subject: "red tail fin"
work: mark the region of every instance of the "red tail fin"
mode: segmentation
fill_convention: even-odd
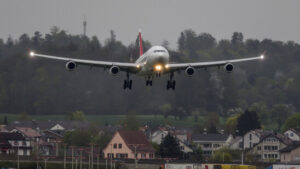
[[[140,48],[139,53],[140,51],[140,56],[143,55],[143,48],[142,41],[141,30],[139,30],[139,50]]]

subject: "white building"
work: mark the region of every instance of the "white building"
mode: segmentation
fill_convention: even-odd
[[[293,129],[290,129],[286,131],[285,130],[284,135],[290,138],[291,140],[296,141],[300,141],[300,133]]]

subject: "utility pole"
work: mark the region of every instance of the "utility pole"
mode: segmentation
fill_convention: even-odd
[[[66,144],[64,144],[64,169],[66,169]]]
[[[136,149],[136,145],[134,146],[135,150],[135,155],[134,153],[135,159],[135,168],[137,169],[137,158]]]
[[[97,154],[97,169],[99,169],[99,156],[101,155]]]
[[[82,169],[82,148],[80,151],[80,169]]]
[[[74,148],[73,145],[71,149],[72,153],[71,151],[72,155],[71,157],[72,159],[72,165],[71,163],[72,169],[74,169],[73,163],[74,159],[73,161],[74,157]]]
[[[44,161],[44,165],[45,169],[47,169],[47,158],[45,158]]]
[[[111,152],[110,156],[111,162],[111,169],[112,169],[112,143],[111,146]]]
[[[91,145],[91,169],[93,169],[93,157],[94,159],[93,154],[93,142]]]
[[[21,169],[19,167],[19,143],[18,141],[17,154],[17,169]]]

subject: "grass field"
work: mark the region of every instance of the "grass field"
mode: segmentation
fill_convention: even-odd
[[[204,117],[199,117],[197,122],[195,121],[193,116],[189,116],[184,119],[180,120],[179,119],[175,119],[174,116],[170,116],[167,118],[165,118],[161,115],[136,115],[138,121],[139,121],[140,125],[146,125],[144,124],[153,125],[159,125],[168,124],[173,125],[179,127],[192,127],[197,124],[202,124],[204,121]],[[87,115],[87,120],[93,123],[100,125],[110,124],[114,125],[122,123],[120,122],[125,119],[126,115]],[[63,115],[29,115],[29,119],[36,120],[65,120],[67,116]],[[0,114],[0,121],[2,124],[4,117],[5,116],[6,116],[9,122],[19,119],[19,115],[11,114]],[[221,124],[224,124],[226,120],[223,118],[220,119]]]

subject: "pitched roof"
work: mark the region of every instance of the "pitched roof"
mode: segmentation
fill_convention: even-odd
[[[36,137],[40,137],[41,135],[35,130],[31,128],[21,127],[16,127],[17,130],[27,137],[31,138]]]
[[[297,142],[292,142],[294,143],[290,144],[284,148],[279,151],[281,152],[290,152],[295,149],[300,147],[300,142],[299,141],[295,141]]]
[[[151,144],[148,141],[146,137],[142,131],[118,131],[120,135],[123,139],[129,148],[133,151],[149,151],[153,152],[155,151]]]
[[[192,140],[195,141],[223,141],[225,142],[228,138],[231,135],[223,134],[195,134],[193,135],[192,136]]]

